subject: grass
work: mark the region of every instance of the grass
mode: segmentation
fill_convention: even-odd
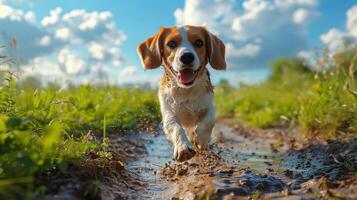
[[[332,58],[324,56],[316,66],[308,67],[303,60],[295,58],[285,58],[279,59],[271,64],[272,72],[270,78],[266,81],[257,85],[248,86],[244,85],[237,89],[230,86],[227,82],[223,81],[216,88],[216,102],[218,115],[222,117],[231,117],[240,122],[247,123],[257,127],[269,127],[279,125],[297,125],[301,127],[303,133],[307,136],[320,136],[326,138],[331,138],[340,136],[357,137],[357,85],[356,81],[357,73],[357,47],[350,47],[336,54]]]
[[[217,112],[219,116],[232,117],[258,127],[269,127],[269,126],[294,122],[298,113],[299,104],[298,99],[299,94],[310,84],[313,77],[309,72],[308,68],[304,64],[302,60],[296,59],[284,59],[286,58],[275,61],[272,65],[273,72],[270,78],[265,82],[255,85],[243,85],[238,89],[233,88],[224,82],[221,82],[216,89],[215,99],[216,97]]]
[[[39,87],[36,82],[27,80],[23,82],[16,81],[14,74],[7,72],[2,72],[2,79],[0,84],[0,199],[33,198],[46,191],[43,187],[34,187],[33,182],[38,174],[54,169],[64,172],[70,164],[83,162],[85,151],[96,150],[103,153],[103,149],[107,149],[107,140],[105,136],[106,132],[120,132],[137,128],[141,124],[159,121],[159,107],[156,98],[156,92],[137,89],[128,89],[113,87],[95,86],[84,86],[72,87],[62,90],[54,84],[47,87]],[[84,136],[90,131],[95,134],[104,136],[103,143],[87,140]],[[37,86],[32,87],[30,83]]]

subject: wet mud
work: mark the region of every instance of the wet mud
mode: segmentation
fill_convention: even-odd
[[[218,124],[214,130],[211,150],[206,152],[199,152],[195,157],[188,161],[180,163],[172,160],[172,148],[162,132],[158,131],[134,132],[129,134],[117,136],[113,133],[110,140],[110,150],[113,156],[107,161],[105,166],[98,167],[101,161],[94,155],[82,166],[72,166],[73,176],[68,177],[70,181],[60,181],[52,194],[49,199],[187,199],[326,199],[334,198],[349,199],[357,199],[357,141],[332,141],[324,142],[298,141],[294,138],[288,136],[297,130],[285,127],[279,127],[263,130],[240,126],[230,126]],[[88,165],[91,161],[93,170],[88,170]],[[63,175],[59,175],[59,180],[63,180]],[[118,161],[125,164],[118,166]],[[48,175],[53,177],[53,173]]]
[[[213,144],[210,152],[199,152],[194,158],[186,162],[180,163],[171,160],[172,151],[171,147],[162,133],[157,136],[146,135],[144,143],[147,151],[145,156],[127,164],[126,169],[138,174],[140,179],[145,181],[148,185],[145,189],[138,192],[136,198],[141,199],[232,199],[240,198],[267,199],[317,199],[327,199],[331,197],[338,197],[350,199],[357,199],[357,180],[356,171],[357,141],[341,142],[333,142],[312,144],[308,142],[300,142],[288,137],[289,133],[296,131],[288,128],[280,127],[264,130],[238,126],[230,127],[220,124],[215,129],[213,136]]]

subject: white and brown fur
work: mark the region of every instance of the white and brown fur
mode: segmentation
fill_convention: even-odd
[[[191,158],[196,154],[194,150],[204,150],[208,149],[212,131],[215,124],[215,109],[213,103],[213,89],[206,66],[209,62],[214,69],[222,70],[226,68],[225,55],[225,47],[222,41],[214,35],[208,32],[204,27],[194,26],[181,26],[179,27],[162,27],[157,33],[140,44],[137,50],[145,69],[151,69],[163,66],[165,70],[160,83],[159,96],[161,111],[163,119],[163,126],[166,137],[172,144],[174,148],[174,153],[173,158],[178,161],[184,161]],[[190,67],[197,73],[194,82],[189,85],[182,84],[177,77],[177,72],[187,67],[180,60],[180,56],[186,52],[191,52],[194,56],[194,60]],[[174,41],[177,45],[174,49],[168,46],[169,41]],[[203,46],[199,47],[194,45],[197,40],[203,41]]]

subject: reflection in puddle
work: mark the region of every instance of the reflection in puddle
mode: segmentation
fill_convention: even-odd
[[[200,169],[199,165],[201,164],[198,158],[193,159],[186,163],[178,165],[187,167],[188,171],[178,177],[177,173],[172,173],[175,177],[164,178],[160,177],[160,170],[172,163],[173,168],[177,167],[171,159],[172,152],[172,148],[162,132],[157,137],[150,134],[134,134],[130,136],[134,140],[140,140],[145,144],[148,154],[130,163],[125,167],[129,170],[138,174],[140,179],[147,183],[147,190],[136,195],[141,199],[171,199],[172,197],[185,195],[187,198],[187,192],[191,186],[198,188],[202,186],[194,184],[212,185],[217,196],[231,193],[232,192],[237,195],[246,195],[258,189],[264,192],[273,192],[282,190],[284,185],[280,180],[268,175],[257,175],[251,171],[261,173],[266,172],[267,168],[271,168],[276,171],[279,171],[280,156],[272,152],[269,146],[269,141],[259,141],[241,136],[225,126],[218,125],[215,129],[213,140],[217,140],[217,134],[220,138],[220,142],[213,145],[212,152],[220,157],[219,166],[210,166],[209,169]],[[228,166],[231,170],[215,171],[220,167],[224,165]],[[234,170],[245,168],[250,169],[235,175]],[[191,197],[196,196],[192,193]],[[200,180],[196,179],[201,176]]]

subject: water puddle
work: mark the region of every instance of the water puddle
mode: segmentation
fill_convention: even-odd
[[[147,183],[147,187],[145,191],[142,191],[137,194],[139,199],[167,199],[166,197],[172,196],[172,194],[178,189],[175,183],[160,179],[160,171],[165,165],[165,163],[171,160],[172,151],[171,147],[169,143],[166,139],[163,133],[158,134],[160,135],[155,136],[151,134],[134,134],[130,136],[134,140],[140,138],[139,140],[144,141],[147,151],[145,156],[141,157],[134,161],[129,163],[125,168],[130,171],[138,174],[140,179],[141,180]]]
[[[268,175],[261,175],[269,171],[282,171],[280,164],[281,160],[279,154],[271,150],[270,146],[275,140],[253,138],[249,138],[238,134],[231,129],[222,125],[217,125],[213,134],[214,145],[212,147],[212,153],[203,153],[184,163],[176,163],[171,159],[172,153],[172,148],[162,132],[156,136],[149,134],[133,134],[129,136],[129,140],[140,140],[145,146],[147,151],[145,155],[127,164],[126,169],[134,173],[138,174],[140,180],[147,183],[146,189],[137,193],[135,198],[142,199],[168,199],[183,198],[192,199],[200,197],[200,193],[214,194],[218,197],[232,193],[236,195],[247,195],[257,190],[264,192],[275,192],[284,189],[284,183],[274,176]]]

